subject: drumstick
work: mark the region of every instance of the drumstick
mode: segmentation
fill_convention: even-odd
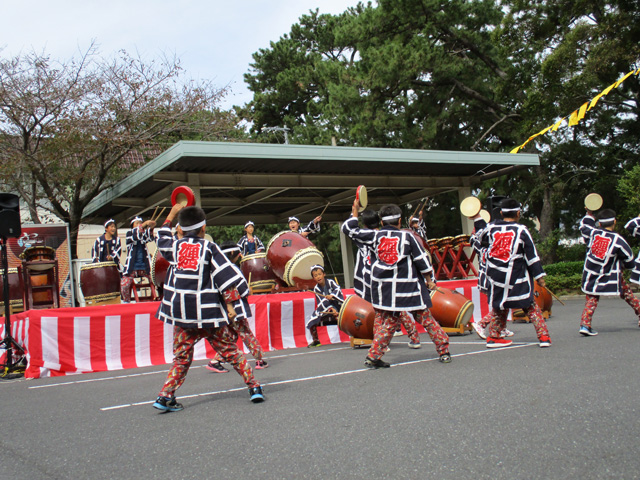
[[[252,272],[249,272],[248,283],[250,294],[253,294],[251,286],[251,278]]]
[[[319,293],[317,293],[314,291],[315,294],[320,296],[324,298],[327,298],[331,295],[326,295]],[[344,300],[339,298],[340,297],[334,296],[333,297],[334,299],[340,301],[340,302],[344,302]],[[311,291],[310,289],[309,291]]]
[[[152,215],[151,218],[153,220],[159,207],[160,206],[156,206]]]
[[[331,202],[327,203],[325,207],[321,213],[320,214],[321,217],[323,215],[330,204],[330,203]]]
[[[565,305],[559,297],[558,297],[545,286],[544,288],[546,289],[548,293],[549,293],[556,299],[564,306],[566,306]]]
[[[163,207],[161,211],[160,212],[157,217],[153,218],[152,216],[152,220],[155,221],[159,220],[162,215],[166,209],[166,207]]]

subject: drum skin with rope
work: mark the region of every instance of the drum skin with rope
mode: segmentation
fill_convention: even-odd
[[[460,293],[450,289],[441,287],[437,287],[436,289],[430,292],[432,307],[429,309],[436,321],[444,328],[459,329],[468,325],[474,312],[473,303]]]
[[[29,265],[29,270],[49,270],[55,266],[51,263],[55,258],[56,252],[54,248],[46,246],[34,246],[26,248],[20,255],[20,258],[25,262],[34,262]],[[38,262],[43,262],[43,265],[38,265]]]
[[[345,299],[340,309],[338,317],[338,326],[340,330],[352,337],[360,339],[373,339],[374,335],[374,331],[375,311],[371,303],[356,295],[348,295]]]
[[[86,264],[82,266],[80,273],[80,286],[86,305],[116,304],[120,303],[120,282],[121,278],[116,264],[111,261],[106,262],[99,262]]]
[[[165,281],[170,262],[163,257],[160,252],[157,248],[153,255],[151,263],[150,273],[151,279],[154,284],[158,289],[162,289]]]
[[[312,279],[311,267],[315,265],[320,265],[324,267],[324,259],[322,254],[311,241],[297,232],[289,231],[282,231],[275,235],[270,241],[267,247],[267,260],[270,267],[274,273],[288,285],[292,287],[314,287],[317,283]]]
[[[283,285],[283,283],[275,274],[269,265],[266,252],[259,252],[254,254],[244,255],[240,263],[240,268],[249,285],[251,293],[267,293],[272,291],[276,285]]]

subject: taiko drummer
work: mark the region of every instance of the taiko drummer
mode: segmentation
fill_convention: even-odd
[[[254,235],[255,225],[253,221],[248,221],[244,226],[245,235],[239,240],[237,244],[240,251],[241,256],[250,255],[261,252],[265,250],[265,248],[262,242],[258,237]]]
[[[92,263],[113,261],[119,270],[121,267],[120,262],[121,246],[121,242],[117,234],[116,220],[110,219],[104,223],[105,233],[96,239],[92,248]]]
[[[323,265],[315,265],[311,267],[311,272],[316,285],[313,290],[316,296],[317,306],[315,310],[309,319],[306,326],[309,330],[313,341],[307,347],[317,347],[321,345],[319,339],[317,330],[318,326],[327,325],[336,325],[339,311],[341,306],[344,301],[344,296],[340,287],[333,279],[326,278]]]
[[[314,234],[320,232],[320,224],[322,217],[320,216],[315,217],[306,227],[300,228],[300,221],[297,217],[293,216],[288,218],[288,224],[290,231],[296,232],[301,234],[302,236],[307,237],[311,234]]]

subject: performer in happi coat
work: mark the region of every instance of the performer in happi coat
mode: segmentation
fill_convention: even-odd
[[[154,233],[155,221],[151,220],[144,221],[139,217],[135,217],[131,222],[131,228],[126,235],[126,241],[127,255],[121,282],[121,291],[122,303],[129,303],[131,300],[131,292],[133,287],[134,279],[142,277],[147,278],[154,297],[155,297],[155,288],[150,275],[150,259],[146,244],[154,241]]]
[[[301,228],[299,219],[295,216],[291,216],[288,220],[288,224],[290,231],[293,231],[299,233],[305,237],[307,237],[311,234],[319,233],[320,229],[320,222],[322,218],[321,216],[318,216],[311,221],[306,227]]]
[[[487,348],[503,347],[512,344],[511,340],[501,337],[501,332],[505,329],[509,309],[522,309],[535,328],[540,347],[549,347],[551,343],[547,326],[540,309],[534,300],[534,280],[542,287],[546,286],[544,279],[545,273],[529,231],[525,226],[518,223],[521,215],[521,208],[519,203],[513,199],[509,198],[502,201],[500,211],[503,218],[488,224],[480,234],[480,241],[487,244],[487,262],[488,298],[493,317],[490,326],[486,344]]]
[[[580,334],[587,336],[593,336],[599,333],[592,329],[592,319],[599,302],[600,296],[620,296],[630,305],[636,315],[640,320],[640,304],[621,274],[623,269],[634,269],[636,265],[632,249],[624,238],[613,230],[616,224],[615,211],[608,209],[603,209],[598,214],[598,223],[592,212],[588,211],[581,221],[580,230],[588,246],[583,272],[582,283],[582,290],[586,295],[586,303],[581,317]]]
[[[306,327],[309,330],[312,341],[307,347],[317,347],[321,345],[318,335],[317,327],[327,325],[336,325],[338,316],[341,306],[344,301],[344,296],[340,287],[334,280],[325,277],[324,267],[320,265],[313,265],[311,269],[312,276],[316,284],[313,290],[316,296],[316,308],[307,322]]]
[[[200,207],[185,207],[177,203],[158,232],[158,247],[161,254],[174,265],[168,272],[158,315],[160,320],[173,326],[173,347],[174,359],[166,380],[153,406],[163,412],[183,410],[183,406],[175,400],[175,392],[183,383],[193,359],[195,344],[204,337],[240,375],[249,389],[250,400],[254,403],[264,401],[263,391],[245,357],[236,344],[237,334],[228,325],[236,317],[249,318],[251,311],[247,298],[249,291],[246,281],[238,269],[232,264],[215,243],[205,239],[206,215]],[[183,237],[177,240],[171,233],[171,223],[178,214]]]
[[[371,302],[375,310],[374,337],[372,345],[365,360],[365,366],[372,368],[385,368],[391,366],[381,359],[400,321],[403,312],[410,312],[418,322],[424,326],[433,341],[440,356],[440,362],[447,363],[451,361],[448,336],[431,315],[428,309],[431,305],[429,290],[435,288],[434,273],[426,251],[419,245],[418,241],[412,233],[400,230],[402,210],[396,205],[386,205],[379,211],[382,227],[378,230],[360,229],[358,225],[358,210],[359,204],[357,200],[353,204],[351,217],[344,223],[342,229],[352,239],[356,238],[368,245],[375,253],[371,268]]]
[[[92,248],[92,263],[114,261],[119,271],[121,268],[120,262],[121,248],[121,242],[117,234],[116,220],[110,219],[104,223],[105,233],[96,239]]]
[[[640,216],[639,216],[628,221],[625,227],[630,234],[630,235],[637,238],[640,238]],[[630,282],[640,285],[640,251],[635,261],[634,267],[631,273]]]
[[[423,210],[420,210],[418,217],[413,217],[409,220],[410,228],[415,232],[426,242],[428,242],[426,225],[423,219]]]
[[[258,237],[254,235],[255,225],[253,221],[249,221],[245,224],[244,229],[245,233],[243,237],[239,240],[237,244],[240,250],[240,254],[243,256],[245,255],[249,255],[261,252],[265,250],[264,245]]]

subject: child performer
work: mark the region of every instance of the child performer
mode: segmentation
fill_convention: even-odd
[[[117,234],[116,220],[110,219],[104,223],[105,233],[97,238],[92,249],[92,263],[114,261],[119,271],[121,268],[120,262],[121,246],[121,242]]]
[[[239,246],[241,256],[254,254],[265,250],[264,246],[260,239],[254,235],[255,225],[253,221],[248,221],[244,227],[245,235],[239,240],[237,245]]]
[[[320,265],[315,265],[311,267],[311,272],[316,285],[313,290],[316,296],[317,307],[308,321],[306,326],[309,330],[313,341],[307,346],[310,348],[321,346],[317,331],[317,326],[328,325],[336,325],[339,311],[344,301],[344,297],[339,285],[333,280],[326,278],[324,268]]]
[[[153,406],[163,412],[183,410],[183,406],[175,400],[175,392],[183,383],[193,359],[195,343],[205,337],[222,356],[242,377],[249,390],[250,399],[253,403],[264,401],[263,392],[244,356],[236,345],[237,335],[228,325],[235,317],[248,318],[250,311],[246,296],[248,287],[244,279],[215,244],[204,239],[206,221],[204,211],[198,207],[184,207],[180,204],[175,204],[163,226],[158,232],[158,247],[162,255],[174,265],[168,272],[158,318],[166,323],[174,325],[173,347],[174,359],[166,380]],[[178,211],[180,225],[184,236],[178,240],[173,237],[170,226]]]
[[[136,217],[131,221],[132,227],[126,234],[126,240],[127,256],[122,278],[121,283],[121,291],[122,303],[129,303],[131,300],[131,292],[135,277],[142,277],[147,278],[154,298],[156,297],[155,288],[150,276],[150,261],[146,244],[155,240],[153,230],[156,224],[153,220],[143,221],[141,217]]]
[[[358,249],[354,271],[354,290],[357,295],[371,303],[371,264],[375,254],[368,245],[356,238],[351,239],[356,245]],[[420,338],[413,319],[404,311],[401,316],[401,323],[405,328],[409,339],[408,346],[414,349],[421,348]],[[361,215],[363,224],[366,229],[377,230],[380,225],[380,221],[378,213],[372,210],[364,210]],[[397,325],[397,329],[394,335],[402,335],[401,325]]]
[[[412,217],[409,222],[410,224],[410,228],[422,238],[426,242],[428,241],[427,234],[426,225],[423,219],[423,212],[424,211],[420,210],[419,217]]]
[[[320,229],[320,222],[322,218],[321,216],[318,216],[314,219],[304,228],[300,228],[300,222],[298,218],[294,216],[288,218],[288,225],[290,230],[301,234],[302,236],[307,237],[311,234],[319,233]]]
[[[533,324],[541,347],[549,347],[551,343],[546,323],[539,307],[535,302],[533,281],[537,281],[541,288],[545,286],[543,269],[530,233],[526,227],[517,223],[521,214],[520,204],[515,200],[508,198],[502,201],[500,210],[503,220],[497,220],[487,225],[480,235],[481,242],[488,241],[487,257],[487,277],[489,284],[489,304],[492,309],[493,318],[490,325],[486,344],[487,348],[510,346],[511,341],[501,337],[501,333],[505,328],[509,309],[521,308]]]
[[[479,270],[478,281],[478,288],[481,293],[489,297],[488,289],[489,285],[486,274],[487,264],[486,262],[487,246],[482,244],[479,237],[487,226],[487,223],[479,214],[473,218],[474,222],[474,232],[470,239],[470,244],[477,254]],[[474,321],[472,325],[477,334],[481,339],[486,340],[486,331],[487,327],[491,322],[493,318],[493,313],[490,308],[490,312],[478,321]],[[511,337],[515,333],[505,328],[500,335],[502,337]]]
[[[255,369],[264,369],[269,366],[266,360],[263,359],[264,353],[262,348],[254,334],[251,328],[247,318],[236,317],[229,325],[238,335],[256,360]],[[238,245],[231,241],[226,241],[220,246],[221,250],[233,265],[233,267],[237,270],[236,262],[240,256],[240,251]],[[218,373],[227,373],[228,369],[221,364],[225,361],[220,354],[216,352],[215,357],[205,366],[209,370]],[[239,275],[243,274],[238,270]],[[215,349],[214,345],[211,346]]]
[[[633,237],[640,238],[640,216],[630,220],[625,226],[627,230]],[[634,267],[631,273],[630,282],[640,285],[640,251],[636,259]]]
[[[585,336],[594,336],[598,333],[591,328],[592,318],[599,302],[600,296],[620,296],[630,305],[636,315],[640,318],[640,303],[622,277],[621,267],[632,270],[635,265],[633,253],[629,245],[623,237],[613,231],[616,224],[615,211],[608,209],[602,209],[598,215],[600,228],[596,228],[596,222],[592,212],[587,210],[587,214],[582,220],[580,226],[581,233],[587,242],[588,248],[583,271],[582,289],[586,296],[586,303],[581,318],[581,324],[579,333]]]
[[[358,224],[358,200],[352,205],[352,216],[342,225],[342,230],[353,239],[357,238],[369,246],[375,253],[375,259],[372,259],[371,278],[371,301],[376,313],[374,325],[374,339],[364,364],[369,368],[386,368],[391,365],[381,359],[396,329],[402,313],[408,311],[412,313],[415,319],[425,327],[435,345],[440,357],[440,362],[447,363],[451,361],[448,336],[431,315],[428,309],[431,305],[428,289],[434,289],[433,270],[426,253],[412,233],[400,230],[402,211],[397,205],[385,205],[380,211],[382,226],[381,230],[359,229]]]

